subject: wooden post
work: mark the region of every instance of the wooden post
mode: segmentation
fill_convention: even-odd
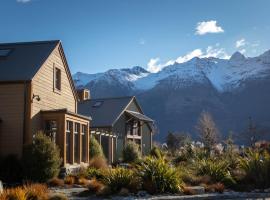
[[[71,148],[70,146],[71,150],[70,148],[71,158],[71,164],[74,164],[74,134],[75,128],[75,124],[72,120],[71,124],[72,122],[71,135],[71,146],[70,144]]]

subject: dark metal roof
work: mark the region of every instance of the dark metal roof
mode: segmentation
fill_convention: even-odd
[[[51,41],[30,42],[14,43],[4,43],[0,44],[0,51],[5,49],[11,51],[5,56],[0,56],[0,82],[24,81],[28,81],[32,79],[39,69],[49,56],[51,53],[59,43],[59,40],[55,40]]]
[[[142,121],[149,122],[154,122],[151,118],[147,117],[147,116],[137,112],[126,110],[125,112],[133,117]]]
[[[110,98],[96,99],[92,99],[84,101],[78,103],[78,113],[82,114],[83,115],[90,116],[92,117],[92,121],[91,126],[94,127],[111,127],[128,105],[134,97],[127,97]]]

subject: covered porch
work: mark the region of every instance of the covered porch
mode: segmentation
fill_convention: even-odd
[[[116,158],[117,140],[117,136],[114,134],[112,132],[110,128],[92,128],[91,131],[91,137],[93,137],[98,141],[102,148],[105,156],[110,164],[116,162]]]
[[[47,135],[59,146],[62,159],[63,159],[63,167],[68,168],[76,167],[82,165],[87,165],[89,162],[89,146],[90,130],[89,132],[90,122],[91,118],[74,113],[70,112],[66,109],[61,109],[59,110],[53,110],[41,111],[42,127],[46,135]]]
[[[138,112],[126,110],[125,112],[126,118],[126,142],[132,141],[139,145],[142,155],[143,153],[143,147],[144,143],[143,142],[144,130],[143,128],[145,124],[152,132],[152,129],[154,121],[150,118]],[[150,141],[150,148],[152,148],[152,141]]]

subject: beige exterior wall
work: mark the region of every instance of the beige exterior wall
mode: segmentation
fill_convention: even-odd
[[[22,84],[0,84],[0,118],[2,119],[2,123],[0,123],[0,155],[15,154],[20,156],[22,152],[23,138],[23,132],[24,110],[24,93],[25,85],[21,83]]]
[[[61,109],[66,108],[72,112],[76,112],[77,103],[75,97],[73,93],[72,88],[65,65],[64,65],[60,50],[57,47],[52,53],[44,64],[35,76],[32,81],[32,93],[35,95],[39,95],[40,101],[34,99],[32,105],[32,111],[31,115],[32,123],[32,135],[39,130],[41,126],[41,121],[40,110],[44,110]],[[55,66],[61,70],[61,91],[59,92],[54,90],[54,76]]]

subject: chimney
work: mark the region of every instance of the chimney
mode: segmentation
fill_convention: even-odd
[[[86,89],[80,89],[78,90],[77,91],[78,96],[79,100],[79,101],[83,101],[91,99],[90,98],[90,90]]]

